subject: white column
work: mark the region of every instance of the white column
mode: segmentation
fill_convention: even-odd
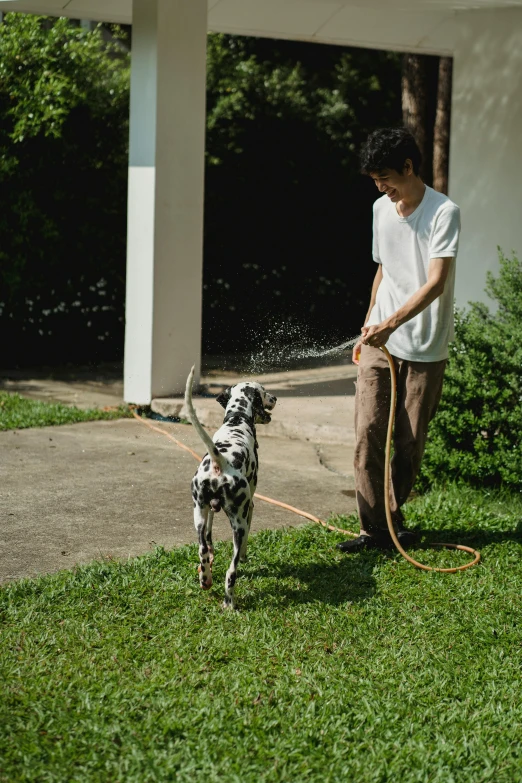
[[[522,9],[503,9],[495,11],[472,11],[459,14],[460,32],[455,51],[450,155],[449,196],[461,207],[462,231],[456,275],[456,296],[458,307],[474,300],[490,302],[484,292],[486,270],[498,271],[497,244],[509,255],[514,249],[522,259],[522,215],[520,179],[522,168]]]
[[[201,330],[203,204],[204,175],[207,0],[133,0],[133,20],[128,201],[126,322],[125,343],[124,397],[127,402],[147,404],[154,398],[182,392],[191,366],[200,364]]]

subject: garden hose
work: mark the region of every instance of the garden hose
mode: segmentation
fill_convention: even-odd
[[[416,561],[407,554],[398,541],[391,516],[390,505],[390,458],[396,403],[396,376],[394,363],[387,349],[383,346],[382,350],[386,356],[390,366],[391,380],[391,394],[390,411],[386,443],[384,484],[385,488],[385,503],[386,517],[389,531],[395,546],[402,556],[413,565],[423,570],[453,573],[469,568],[480,561],[480,553],[465,545],[449,544],[433,544],[439,546],[465,551],[475,556],[473,561],[458,567],[450,568],[438,568],[424,565]],[[358,537],[356,533],[331,525],[312,514],[280,501],[255,493],[254,497],[260,500],[284,509],[320,525],[329,530],[353,537]],[[197,461],[201,461],[202,457],[162,428],[153,425],[132,410],[133,417],[150,429],[167,437],[179,447],[192,455]]]
[[[434,543],[433,546],[455,549],[467,552],[475,556],[473,560],[461,566],[450,568],[443,568],[428,566],[420,563],[408,555],[401,545],[396,534],[391,514],[390,504],[391,484],[390,468],[391,462],[391,447],[394,425],[397,395],[397,388],[395,364],[387,348],[384,345],[381,349],[387,359],[390,368],[391,384],[391,393],[390,408],[386,441],[385,454],[384,489],[386,519],[390,535],[396,548],[405,559],[417,568],[427,571],[453,573],[464,570],[478,563],[480,559],[480,553],[472,548],[462,545],[447,543]]]

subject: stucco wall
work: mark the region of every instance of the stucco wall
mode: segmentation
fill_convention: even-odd
[[[457,304],[461,306],[472,300],[485,300],[484,287],[487,270],[495,271],[498,267],[496,246],[500,245],[506,254],[514,250],[522,257],[522,9],[464,13],[460,17],[460,34],[455,48],[450,161],[450,197],[461,207],[462,231],[457,269],[456,286]]]

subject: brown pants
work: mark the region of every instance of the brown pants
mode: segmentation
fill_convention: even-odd
[[[362,532],[372,535],[389,538],[386,521],[384,499],[384,471],[386,435],[390,402],[390,372],[388,362],[383,352],[378,349],[362,345],[357,380],[355,403],[355,427],[356,441],[354,465],[357,503]],[[435,414],[440,400],[446,361],[430,362],[413,362],[393,357],[397,376],[397,404],[393,442],[391,507],[392,516],[396,529],[401,529],[404,519],[401,508],[408,498],[418,473],[424,451],[429,423]]]

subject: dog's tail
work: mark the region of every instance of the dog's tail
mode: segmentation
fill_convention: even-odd
[[[187,379],[185,394],[185,405],[188,411],[191,422],[206,447],[213,464],[215,473],[221,473],[227,462],[220,453],[209,435],[198,420],[196,412],[193,405],[192,396],[193,382],[195,366],[193,366]]]

